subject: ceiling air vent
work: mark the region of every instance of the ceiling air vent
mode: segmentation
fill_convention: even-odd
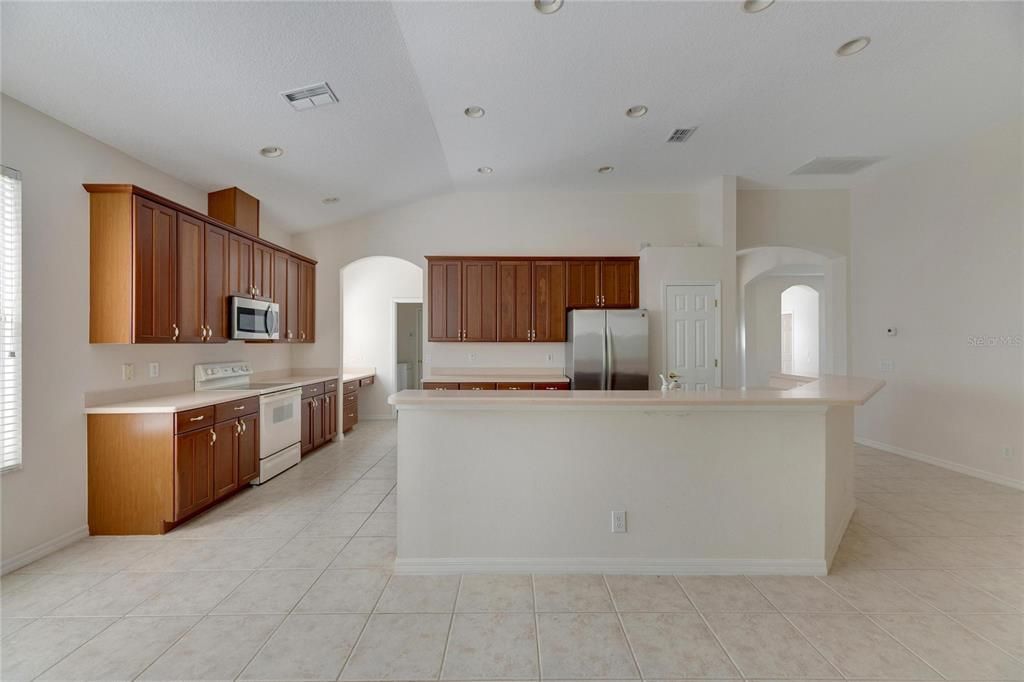
[[[301,111],[324,106],[338,102],[338,99],[326,82],[322,82],[308,86],[281,93],[285,100],[296,110]]]
[[[884,160],[885,157],[875,156],[851,156],[847,157],[817,157],[805,164],[790,173],[792,175],[851,175],[867,167]]]
[[[679,143],[684,142],[690,138],[697,128],[684,128],[676,129],[672,132],[667,140],[670,143]]]

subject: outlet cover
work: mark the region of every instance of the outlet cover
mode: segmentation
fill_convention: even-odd
[[[127,363],[122,365],[122,381],[130,381],[134,379],[134,364]]]
[[[627,533],[626,518],[626,511],[612,511],[612,533]]]
[[[880,371],[887,372],[894,371],[894,361],[890,359],[882,359],[880,362]]]
[[[160,370],[158,362],[150,362],[148,366],[148,374],[150,378],[155,378],[159,376]]]

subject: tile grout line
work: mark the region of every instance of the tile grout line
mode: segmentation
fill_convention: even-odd
[[[751,679],[744,670],[733,657],[719,636],[712,627],[701,609],[688,592],[680,579],[679,575],[673,575],[674,580],[682,591],[709,632],[715,640],[734,668],[744,680]]]
[[[543,679],[540,643],[540,638],[539,615],[536,594],[536,574],[530,573],[531,583],[531,587],[533,594],[533,617],[535,629],[535,647],[537,659],[537,681]]]
[[[971,634],[980,639],[986,642],[1014,660],[1024,665],[1024,656],[1020,656],[1016,655],[977,631],[969,625],[961,621],[957,616],[970,615],[974,614],[945,614],[950,619],[965,629]],[[1014,614],[977,614],[980,615],[996,615],[1015,616],[1018,618],[1024,618],[1018,613]]]
[[[456,613],[456,609],[459,597],[461,593],[463,579],[463,575],[459,573],[459,580],[456,592],[456,597],[452,604],[452,609],[444,647],[442,652],[442,656],[436,679],[440,679],[444,672],[454,624],[454,618]]]
[[[611,600],[615,615],[628,649],[639,679],[642,680],[646,679],[631,641],[622,619],[622,614],[617,605],[606,574],[602,574],[602,580]]]

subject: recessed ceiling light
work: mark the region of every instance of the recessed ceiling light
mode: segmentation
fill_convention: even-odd
[[[484,116],[486,112],[482,107],[476,105],[467,107],[464,111],[465,115],[470,118],[480,118]]]
[[[597,169],[597,172],[601,174],[606,174],[610,173],[615,170],[613,166],[602,166]]]
[[[628,108],[625,113],[626,113],[627,117],[634,118],[640,118],[644,116],[648,113],[648,108],[644,105],[635,105]]]
[[[485,175],[493,173],[493,168],[485,166],[477,168],[477,172],[480,174],[484,174]]]
[[[743,11],[751,14],[760,12],[771,6],[774,2],[774,0],[744,0],[742,7]]]
[[[553,14],[562,8],[563,4],[563,0],[534,0],[535,9],[543,14]]]
[[[263,156],[267,158],[276,158],[282,156],[284,152],[282,148],[275,146],[268,146],[261,149],[259,153]]]
[[[322,203],[326,205],[334,204],[339,202],[339,198],[337,197],[327,197],[323,199],[322,198]]]
[[[852,56],[864,50],[870,43],[870,38],[866,36],[862,36],[843,43],[836,51],[837,56]]]

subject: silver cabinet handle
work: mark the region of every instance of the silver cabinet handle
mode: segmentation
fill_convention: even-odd
[[[304,331],[300,331],[300,340],[304,340],[303,341],[306,339],[306,335]]]
[[[241,435],[242,431],[242,426],[241,421],[236,421],[235,428],[235,435],[237,436]]]
[[[247,432],[247,425],[245,421],[244,420],[240,420],[240,421],[242,428],[242,432],[243,434]]]
[[[201,415],[199,416],[190,418],[189,421],[192,422],[196,422],[201,421],[205,419],[205,415]]]
[[[210,431],[211,437],[210,445],[211,443],[211,445],[215,444],[217,440],[217,436],[215,431],[212,428]]]
[[[172,324],[173,333],[172,340],[177,341],[179,337],[179,329],[177,325],[176,324]]]
[[[242,405],[240,405],[233,408],[235,412],[236,411],[241,411],[245,409],[246,407],[244,404]]]
[[[291,330],[287,330],[286,337],[287,339],[291,339],[293,338],[293,334]]]

